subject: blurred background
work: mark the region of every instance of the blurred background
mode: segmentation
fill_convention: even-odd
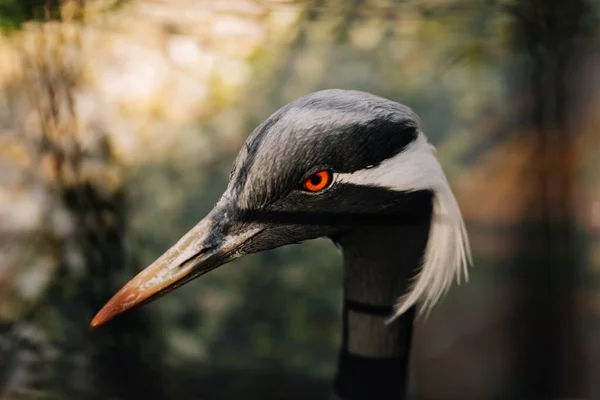
[[[219,269],[95,332],[87,330],[92,316],[130,277],[149,264],[208,212],[225,188],[233,158],[253,128],[280,106],[311,91],[332,87],[365,90],[408,105],[418,113],[460,202],[470,233],[476,263],[468,285],[455,286],[427,320],[419,319],[415,333],[412,379],[415,399],[600,399],[600,55],[598,2],[545,0],[96,0],[0,0],[0,399],[326,399],[335,370],[341,335],[342,267],[338,250],[324,239],[244,258]]]

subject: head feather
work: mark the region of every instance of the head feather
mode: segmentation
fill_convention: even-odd
[[[340,175],[336,178],[343,182],[367,185],[375,185],[399,191],[431,190],[434,194],[433,213],[429,236],[421,267],[407,293],[400,297],[395,307],[395,311],[388,321],[392,321],[416,304],[420,304],[420,313],[430,311],[439,300],[448,290],[455,279],[460,284],[462,277],[468,281],[468,267],[472,262],[469,240],[460,209],[443,171],[434,153],[435,149],[428,142],[424,134],[420,132],[416,139],[397,155],[383,162],[375,168]]]

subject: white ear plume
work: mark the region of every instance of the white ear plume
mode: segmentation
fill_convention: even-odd
[[[434,154],[435,149],[428,143],[424,133],[419,133],[418,137],[403,151],[374,168],[362,170],[347,174],[339,174],[336,178],[341,182],[366,185],[375,185],[399,191],[411,191],[429,189],[434,193],[432,221],[422,266],[408,292],[400,297],[396,305],[394,315],[387,321],[390,322],[417,303],[421,303],[420,312],[429,311],[448,290],[455,278],[460,285],[462,274],[468,282],[468,266],[472,263],[470,245],[463,219],[459,207],[440,165]]]

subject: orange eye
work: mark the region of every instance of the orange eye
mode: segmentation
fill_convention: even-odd
[[[324,189],[331,183],[332,177],[332,173],[327,170],[323,170],[313,174],[306,179],[303,184],[303,188],[308,191],[312,192],[316,192],[320,191]]]

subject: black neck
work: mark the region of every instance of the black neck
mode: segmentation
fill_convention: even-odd
[[[393,323],[386,325],[385,321],[392,313],[397,298],[407,290],[411,278],[420,265],[427,242],[430,222],[429,218],[419,225],[365,229],[344,235],[340,240],[343,250],[345,274],[344,296],[343,339],[333,397],[345,400],[398,400],[407,398],[409,382],[409,366],[412,330],[414,318],[414,308],[397,318]]]

